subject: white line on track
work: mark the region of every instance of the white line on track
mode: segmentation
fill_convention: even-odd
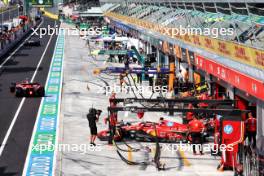
[[[39,108],[36,120],[34,126],[29,145],[26,157],[26,161],[25,159],[22,175],[22,176],[26,176],[28,169],[29,164],[31,155],[31,151],[33,147],[34,139],[37,129],[40,118],[41,108],[43,105],[44,98],[42,98]],[[49,70],[50,70],[50,72],[49,72],[45,86],[45,89],[47,89],[48,85],[48,81],[50,78],[51,71],[52,67],[52,65],[54,61],[56,50],[56,46],[55,48],[53,52],[52,59]],[[53,158],[55,157],[55,159],[53,159],[53,162],[52,169],[53,167],[52,176],[53,176],[55,171],[56,161],[57,154],[56,153],[57,150],[55,149]],[[60,114],[60,113],[61,93],[61,91],[59,97],[58,110],[58,114]],[[58,130],[56,130],[56,135],[55,146],[57,145],[58,137]],[[59,127],[59,125],[58,118],[56,124],[56,129],[60,128]],[[60,36],[58,35],[55,46],[58,44],[59,38]],[[63,65],[62,63],[61,74],[62,76],[63,74]],[[62,77],[61,80],[60,87],[62,87]],[[65,43],[64,44],[65,46]]]
[[[7,141],[9,137],[14,126],[20,112],[25,101],[25,96],[20,103],[18,108],[12,121],[10,125],[3,141],[1,144],[0,149],[0,158],[2,154],[7,143]],[[49,46],[52,38],[53,38],[54,35],[50,36],[49,40],[43,53],[35,71],[30,81],[31,82],[33,82],[40,66],[44,57]],[[17,51],[15,52],[19,51],[16,49],[10,56],[12,56],[12,54],[16,54],[14,52]],[[23,41],[22,45],[24,43]],[[8,58],[10,59],[12,57]],[[20,45],[19,47],[21,47]]]

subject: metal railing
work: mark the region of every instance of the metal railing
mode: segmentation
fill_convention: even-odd
[[[12,20],[13,18],[17,18],[21,15],[23,15],[23,11],[20,11],[22,10],[18,7],[12,7],[14,8],[5,9],[5,10],[0,12],[0,16],[1,24],[4,22],[6,22]]]

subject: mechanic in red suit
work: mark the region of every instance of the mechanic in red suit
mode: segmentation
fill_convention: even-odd
[[[253,117],[252,112],[249,112],[248,114],[248,118],[245,122],[246,128],[246,134],[248,138],[249,142],[253,144],[253,148],[254,147],[256,146],[256,135],[257,125],[257,121],[255,117]],[[252,142],[253,139],[253,143]]]
[[[202,134],[205,128],[204,124],[199,120],[195,117],[194,116],[193,120],[191,120],[188,124],[189,130],[190,136],[191,134],[192,142],[193,154],[196,154],[196,147],[197,145],[200,149],[200,153],[202,156],[203,152],[203,147],[202,149],[203,139]]]
[[[109,99],[110,107],[115,107],[116,105],[116,103],[111,101],[115,99],[116,99],[116,93],[113,91],[110,96]]]
[[[117,113],[116,112],[112,112],[110,115],[110,117],[108,119],[111,126],[115,126],[117,122]],[[116,107],[117,103],[112,101],[115,99],[116,99],[116,93],[113,91],[111,94],[110,98],[109,99],[110,107]]]
[[[203,93],[199,98],[201,100],[205,100],[209,99],[209,96],[207,92]],[[203,103],[199,103],[198,106],[202,108],[207,108],[208,107],[208,103],[207,103],[201,102]]]
[[[109,117],[106,118],[105,122],[107,122],[108,120],[110,133],[111,134],[114,136],[115,135],[117,120],[117,113],[115,112],[111,112]],[[112,100],[116,99],[116,93],[114,92],[112,92],[110,98],[109,97],[110,107],[116,107],[117,103],[112,101]],[[111,144],[112,144],[111,138],[110,137],[108,143]]]
[[[192,112],[187,112],[186,115],[186,123],[189,123],[192,119],[193,121],[194,113]],[[188,109],[194,109],[194,107],[190,102],[188,105]]]

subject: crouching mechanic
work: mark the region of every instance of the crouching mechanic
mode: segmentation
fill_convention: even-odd
[[[98,122],[99,118],[100,115],[102,111],[101,110],[97,110],[93,108],[90,108],[89,110],[89,114],[88,112],[87,117],[89,124],[91,136],[90,139],[90,144],[95,146],[96,144],[95,145],[95,141],[97,134],[97,129],[96,122]]]
[[[200,154],[203,155],[203,146],[202,148],[203,140],[202,134],[204,131],[205,127],[203,123],[195,117],[194,116],[193,120],[191,120],[188,124],[189,130],[192,140],[193,147],[192,145],[193,151],[194,156],[196,153],[196,146],[197,144],[200,149]]]

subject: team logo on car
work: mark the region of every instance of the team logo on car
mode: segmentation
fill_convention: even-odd
[[[232,125],[225,125],[224,130],[225,133],[227,134],[231,134],[233,132],[233,128]]]
[[[173,122],[169,121],[168,123],[167,121],[167,126],[170,127],[171,127],[175,124]]]

